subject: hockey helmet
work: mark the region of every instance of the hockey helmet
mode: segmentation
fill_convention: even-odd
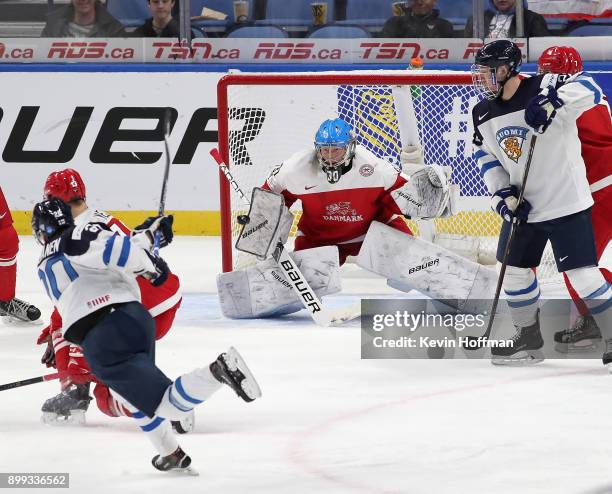
[[[566,74],[570,75],[583,71],[583,63],[580,55],[575,48],[567,46],[553,46],[546,49],[541,55],[538,60],[538,74],[550,73],[557,74]]]
[[[44,198],[49,199],[54,197],[58,198],[67,203],[76,200],[85,200],[86,196],[86,190],[85,185],[79,173],[75,169],[68,168],[63,170],[52,172],[47,178],[44,187]]]
[[[329,183],[337,183],[344,172],[345,173],[351,169],[351,161],[355,154],[356,142],[356,137],[350,125],[344,120],[340,118],[326,120],[321,124],[315,136],[315,148],[318,161],[326,175]]]
[[[56,197],[52,197],[51,199],[40,202],[34,206],[31,223],[34,236],[42,246],[60,236],[62,232],[74,225],[74,221],[72,215],[70,207],[60,199]]]
[[[494,99],[501,95],[505,83],[512,77],[519,73],[522,63],[522,56],[520,48],[513,42],[505,39],[500,39],[488,43],[478,50],[475,58],[475,62],[472,66],[472,79],[475,88],[488,99]],[[497,80],[497,69],[505,65],[508,69],[508,73],[503,80]]]

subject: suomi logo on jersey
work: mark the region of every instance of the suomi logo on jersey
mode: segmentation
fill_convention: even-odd
[[[522,147],[525,142],[528,131],[527,128],[515,126],[508,126],[510,127],[505,127],[496,132],[496,138],[500,147],[510,159],[517,163],[522,154]]]

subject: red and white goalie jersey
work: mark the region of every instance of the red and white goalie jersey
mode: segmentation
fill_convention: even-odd
[[[298,224],[298,229],[294,250],[300,250],[329,245],[338,245],[341,265],[348,255],[357,255],[366,233],[372,221],[380,221],[409,234],[411,233],[403,218],[397,216],[400,212],[389,194],[406,183],[406,179],[389,163],[378,158],[364,147],[357,145],[350,170],[344,173],[337,183],[330,184],[317,159],[315,150],[303,150],[293,155],[273,171],[262,188],[284,195],[286,206],[291,207],[297,200],[301,200],[303,212]]]

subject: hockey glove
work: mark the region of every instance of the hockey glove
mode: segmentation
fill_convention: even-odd
[[[491,203],[491,208],[506,221],[511,222],[516,217],[519,222],[526,222],[532,205],[524,198],[522,204],[517,208],[519,192],[516,186],[512,185],[499,190],[492,196]]]
[[[562,107],[564,103],[557,95],[557,91],[553,86],[549,86],[541,90],[539,94],[530,100],[525,110],[525,122],[531,127],[539,133],[544,133],[551,123],[556,114],[556,110]]]
[[[43,329],[37,340],[37,345],[41,345],[46,343],[46,347],[42,357],[40,362],[49,368],[51,367],[55,368],[56,366],[55,354],[51,334],[51,324]]]
[[[148,248],[152,246],[154,242],[155,234],[159,231],[160,239],[159,247],[162,248],[171,243],[173,239],[173,230],[172,232],[173,218],[172,214],[165,216],[149,217],[140,225],[134,228],[132,232],[132,237],[135,238],[142,234],[148,241]],[[143,248],[147,248],[143,245],[139,242]],[[142,239],[144,237],[140,237],[138,240]]]
[[[161,257],[157,257],[152,255],[147,252],[147,254],[152,262],[154,266],[156,271],[154,272],[144,274],[143,276],[151,281],[151,284],[156,287],[161,285],[167,280],[169,272],[169,268],[167,264]]]

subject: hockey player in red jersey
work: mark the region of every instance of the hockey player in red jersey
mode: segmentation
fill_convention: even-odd
[[[581,150],[594,203],[591,211],[598,261],[612,237],[612,222],[610,212],[612,208],[612,164],[610,160],[612,153],[612,125],[608,100],[604,97],[597,105],[583,113],[577,120],[578,135],[581,143]],[[558,349],[562,351],[572,351],[591,348],[593,341],[601,339],[601,332],[586,306],[577,294],[565,273],[564,278],[570,294],[580,313],[572,328],[555,333],[555,340],[558,344]],[[573,75],[583,70],[582,60],[575,48],[566,46],[553,46],[543,52],[538,61],[538,73],[547,73]],[[612,273],[604,268],[600,269],[607,282],[612,282]],[[608,354],[612,349],[605,349]]]
[[[50,324],[43,331],[38,340],[38,344],[47,343],[47,349],[43,357],[43,363],[54,366],[68,374],[61,382],[62,390],[59,394],[47,400],[42,407],[43,419],[50,422],[72,418],[71,410],[77,421],[81,421],[90,401],[89,392],[89,383],[92,378],[89,367],[79,346],[71,344],[62,338],[62,320],[56,308],[51,317]],[[86,200],[86,187],[80,175],[75,169],[66,169],[54,172],[47,177],[44,187],[44,199],[58,198],[69,205],[76,225],[92,222],[99,222],[107,225],[118,234],[129,236],[131,232],[122,222],[107,213],[88,207]],[[140,290],[142,303],[154,318],[156,329],[156,339],[160,339],[169,331],[181,301],[179,277],[170,272],[168,278],[162,285],[154,286],[143,277],[136,277]],[[93,393],[99,409],[108,416],[130,415],[128,411],[110,394],[108,387],[97,381]],[[182,426],[173,424],[181,430]],[[189,427],[190,423],[183,426]]]
[[[19,241],[17,233],[13,225],[13,220],[5,198],[1,188],[0,189],[0,315],[7,320],[32,321],[38,320],[41,314],[39,309],[34,306],[15,297],[16,283],[16,267]]]

